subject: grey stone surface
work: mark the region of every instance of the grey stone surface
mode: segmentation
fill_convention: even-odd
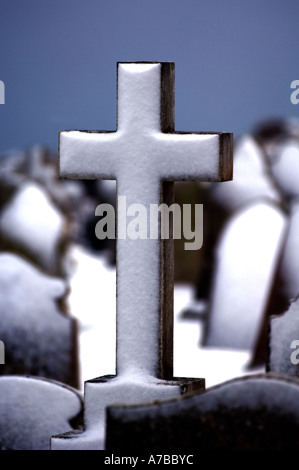
[[[163,453],[172,452],[176,453],[189,451],[218,450],[259,450],[298,449],[299,441],[299,379],[271,374],[262,374],[233,380],[212,388],[203,393],[142,405],[122,405],[109,407],[107,413],[107,434],[106,449],[115,452],[156,452]]]

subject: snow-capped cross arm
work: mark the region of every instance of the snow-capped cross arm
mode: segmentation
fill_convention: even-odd
[[[228,133],[186,133],[174,131],[174,63],[118,63],[118,120],[117,130],[112,132],[92,131],[60,131],[60,176],[65,178],[92,179],[115,179],[126,173],[139,173],[144,171],[146,175],[153,175],[157,181],[170,180],[225,181],[232,178],[232,135]]]

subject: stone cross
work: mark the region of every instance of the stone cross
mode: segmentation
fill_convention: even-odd
[[[232,133],[183,133],[174,131],[174,63],[139,62],[135,63],[118,63],[118,111],[116,131],[60,131],[60,174],[61,178],[86,179],[116,179],[118,196],[126,196],[127,205],[139,203],[149,210],[151,204],[173,204],[173,181],[224,181],[232,178]],[[166,240],[146,238],[134,240],[125,238],[121,232],[120,222],[124,214],[118,206],[117,221],[117,359],[116,370],[119,378],[142,377],[145,382],[148,378],[172,379],[172,309],[173,281],[173,247],[171,239]],[[97,424],[92,418],[89,427],[93,427]],[[150,397],[141,393],[139,400]],[[85,405],[87,398],[87,388],[85,394]],[[116,396],[119,402],[123,397]],[[152,398],[157,397],[153,391]]]

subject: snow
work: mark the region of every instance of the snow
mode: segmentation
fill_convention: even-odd
[[[16,450],[48,450],[51,436],[65,432],[70,429],[70,420],[78,415],[81,410],[82,403],[80,394],[73,389],[55,382],[31,377],[5,376],[0,378],[0,444],[7,449]]]
[[[214,199],[226,209],[232,211],[237,210],[246,205],[262,198],[266,198],[274,202],[280,202],[280,195],[269,173],[263,154],[261,150],[253,138],[249,135],[245,135],[237,142],[234,154],[234,173],[232,181],[222,183],[221,185],[217,184],[210,184],[210,195]]]
[[[109,374],[115,374],[116,353],[116,269],[108,265],[104,256],[94,255],[84,248],[78,245],[72,245],[68,254],[69,261],[73,266],[73,271],[70,280],[70,292],[68,298],[69,310],[72,316],[78,320],[79,330],[79,345],[81,365],[81,373],[82,387],[86,380]]]
[[[105,261],[105,257],[91,254],[84,248],[74,245],[68,255],[74,260],[75,266],[70,282],[71,291],[68,298],[70,313],[78,319],[80,327],[80,350],[82,389],[84,381],[97,377],[109,374],[115,374],[116,346],[116,304],[115,300],[116,280],[115,269],[110,267]],[[200,347],[203,330],[201,323],[193,320],[182,319],[181,312],[193,301],[195,292],[193,286],[186,284],[177,284],[174,290],[174,377],[206,378],[206,387],[211,386],[232,378],[248,374],[247,365],[251,356],[251,350],[243,350]]]
[[[59,243],[61,239],[65,225],[64,219],[41,186],[29,182],[23,184],[14,196],[10,202],[3,210],[0,217],[0,230],[6,238],[19,245],[37,258],[43,267],[51,272],[55,271],[57,260]]]
[[[279,209],[264,202],[259,202],[238,213],[230,220],[222,234],[216,254],[217,258],[214,275],[212,296],[206,342],[206,346],[213,346],[252,350],[255,344],[261,325],[266,305],[272,288],[273,276],[276,271],[285,236],[287,223],[286,218]]]
[[[192,319],[188,320],[181,316],[182,311],[192,305],[195,293],[191,285],[177,284],[174,290],[174,376],[178,377],[205,378],[206,388],[208,388],[231,379],[252,373],[247,368],[251,358],[251,350],[226,349],[219,347],[205,347],[201,346],[204,332],[203,324],[197,320]]]

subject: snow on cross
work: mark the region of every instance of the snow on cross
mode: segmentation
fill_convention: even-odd
[[[224,181],[232,179],[232,133],[186,133],[174,131],[174,63],[141,62],[137,63],[118,63],[118,105],[117,130],[112,132],[92,131],[60,131],[60,176],[64,178],[85,179],[116,179],[118,195],[125,196],[128,204],[141,203],[149,210],[150,204],[173,203],[173,181]],[[104,423],[98,423],[105,418],[103,408],[113,401],[137,401],[175,395],[179,393],[179,386],[169,387],[168,379],[172,379],[172,341],[173,249],[172,240],[140,239],[134,240],[117,238],[117,377],[108,381],[101,380],[85,382],[85,438],[77,434],[74,440],[78,443],[69,447],[94,446],[98,448],[104,444],[90,438],[92,429],[101,428],[104,440]],[[52,443],[52,448],[60,448],[57,438]],[[138,381],[139,387],[128,385],[133,381]],[[123,216],[118,209],[117,221]],[[156,385],[160,379],[164,379],[158,388]]]

